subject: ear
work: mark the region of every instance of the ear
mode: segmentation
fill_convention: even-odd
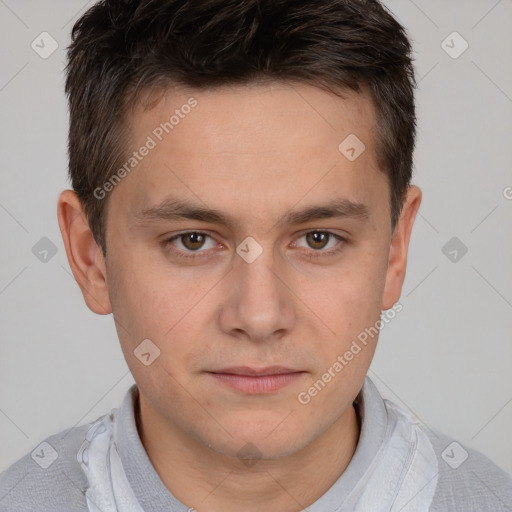
[[[105,315],[112,311],[108,293],[105,261],[101,249],[95,242],[87,219],[81,203],[75,192],[71,190],[65,190],[60,194],[58,202],[58,220],[64,243],[69,264],[75,278],[81,290],[87,305],[94,313]]]
[[[402,211],[393,233],[390,249],[387,273],[383,297],[382,310],[389,309],[399,300],[406,272],[408,248],[413,225],[416,215],[421,203],[422,195],[421,190],[416,186],[411,186],[408,190]]]

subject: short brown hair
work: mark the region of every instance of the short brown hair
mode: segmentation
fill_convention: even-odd
[[[380,169],[387,175],[390,187],[391,225],[396,225],[411,178],[416,130],[414,95],[415,82],[410,43],[403,27],[378,0],[102,0],[89,9],[74,25],[68,53],[67,73],[65,90],[69,98],[70,122],[68,147],[69,155],[69,173],[72,186],[82,203],[95,240],[106,255],[105,223],[108,200],[97,199],[94,191],[108,181],[122,163],[127,150],[129,129],[126,122],[127,109],[140,101],[140,91],[165,88],[174,84],[200,89],[230,84],[242,84],[263,80],[304,82],[332,91],[332,87],[360,92],[360,85],[368,86],[376,110],[377,158]]]

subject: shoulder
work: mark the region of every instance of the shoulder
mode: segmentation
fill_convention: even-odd
[[[422,453],[423,457],[432,458],[433,467],[437,464],[436,478],[437,482],[434,490],[430,508],[430,512],[512,512],[512,474],[503,470],[482,453],[461,443],[440,431],[431,428],[422,422],[407,409],[389,400],[384,399],[385,404],[388,415],[395,415],[402,416],[402,420],[419,428],[423,434],[423,438],[428,440],[431,447],[430,454]]]
[[[499,467],[482,453],[463,444],[436,430],[425,428],[425,432],[429,437],[438,460],[438,481],[431,508],[431,512],[453,511],[476,512],[512,512],[512,475]]]
[[[77,460],[77,453],[86,436],[91,423],[82,426],[70,428],[49,437],[39,443],[27,454],[13,464],[0,475],[0,512],[46,511],[61,512],[88,510],[84,493],[87,486],[87,480]]]

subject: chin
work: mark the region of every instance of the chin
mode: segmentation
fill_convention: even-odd
[[[308,441],[305,435],[304,427],[292,423],[285,425],[291,419],[281,415],[277,417],[273,416],[271,420],[264,422],[260,420],[251,424],[246,419],[242,422],[222,422],[228,433],[233,433],[232,437],[227,434],[220,439],[209,439],[207,445],[211,450],[226,456],[239,458],[242,462],[246,457],[249,461],[260,459],[277,459],[291,455],[304,448]]]
[[[303,448],[304,441],[300,442],[289,438],[285,441],[281,439],[272,441],[264,440],[252,439],[248,436],[245,440],[233,440],[229,443],[213,443],[208,445],[210,449],[224,456],[239,459],[241,463],[247,467],[255,466],[258,461],[263,460],[275,460],[292,455],[299,451]]]

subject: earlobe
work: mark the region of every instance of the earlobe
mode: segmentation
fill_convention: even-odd
[[[106,279],[106,267],[101,249],[96,243],[94,239],[81,203],[74,191],[66,190],[60,194],[58,202],[58,220],[64,243],[69,264],[75,278],[81,290],[87,305],[92,311],[98,314],[111,314],[111,308]]]
[[[411,186],[408,190],[407,194],[401,214],[396,226],[392,237],[389,255],[389,260],[383,297],[382,310],[390,309],[399,299],[406,273],[408,249],[413,226],[417,213],[421,203],[422,195],[421,190],[416,186]]]

